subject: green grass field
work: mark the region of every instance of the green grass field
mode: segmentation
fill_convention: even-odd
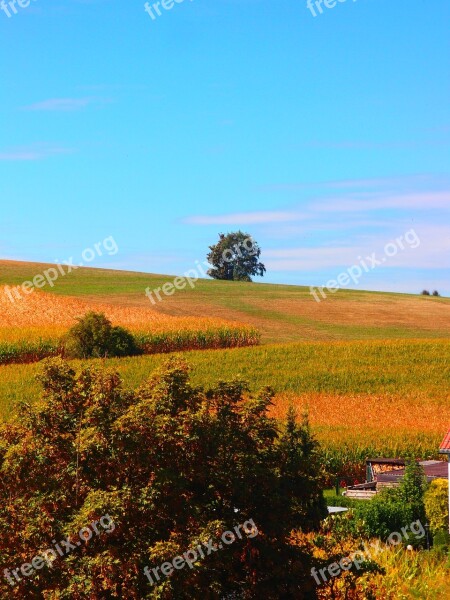
[[[404,341],[329,343],[307,343],[285,344],[233,349],[183,352],[183,357],[193,366],[192,379],[194,384],[211,385],[217,380],[238,377],[247,380],[254,391],[268,384],[277,392],[287,392],[297,395],[317,393],[346,397],[357,394],[384,395],[388,394],[412,397],[426,397],[428,401],[445,407],[450,401],[450,342],[445,340],[425,341]],[[103,360],[92,360],[88,362],[113,368],[120,372],[128,387],[136,387],[158,366],[167,359],[166,355],[155,355]],[[32,379],[39,369],[39,364],[0,366],[0,395],[4,406],[13,397],[19,383],[27,397],[34,397],[39,389]],[[81,361],[73,361],[74,366],[81,366]]]

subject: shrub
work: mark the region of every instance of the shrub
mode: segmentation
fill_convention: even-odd
[[[120,357],[127,356],[131,356],[139,353],[137,345],[134,336],[124,328],[119,326],[112,327],[111,331],[109,349],[108,355]]]
[[[404,476],[398,487],[384,489],[365,506],[356,509],[358,516],[364,520],[367,536],[380,538],[385,542],[391,533],[401,532],[402,528],[418,521],[424,526],[426,519],[423,500],[426,484],[422,466],[412,460],[407,464]],[[423,545],[423,538],[417,538],[407,543],[414,545]]]
[[[433,546],[438,549],[444,550],[445,551],[450,550],[450,533],[446,530],[439,530],[433,537]]]
[[[421,293],[421,295],[428,296],[430,296],[430,292],[429,291],[424,289]]]
[[[385,489],[365,505],[362,505],[356,509],[356,513],[359,519],[363,520],[366,530],[366,534],[370,537],[380,538],[381,540],[386,541],[392,532],[400,532],[402,527],[407,526],[414,521],[413,514],[409,507],[400,500],[397,489]]]
[[[439,297],[440,295],[438,291],[436,290],[434,290],[432,295],[435,297]]]
[[[432,533],[436,533],[442,530],[448,530],[449,515],[448,500],[449,487],[448,480],[444,479],[437,479],[432,481],[425,494],[424,499],[426,514]]]
[[[113,327],[111,323],[104,314],[91,311],[78,320],[80,321],[70,329],[63,342],[65,356],[69,358],[116,357],[133,355],[138,353],[136,344],[133,335],[121,327]]]

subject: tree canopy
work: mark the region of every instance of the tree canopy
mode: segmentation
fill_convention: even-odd
[[[209,247],[210,251],[207,256],[207,259],[213,268],[208,270],[208,275],[216,279],[224,280],[245,281],[251,282],[253,276],[264,276],[266,269],[263,263],[259,262],[261,250],[257,242],[247,233],[240,231],[225,234],[219,234],[219,241],[215,244]]]
[[[89,366],[78,372],[60,358],[46,360],[41,376],[43,395],[37,404],[22,403],[17,418],[0,429],[0,552],[1,560],[0,597],[55,600],[70,599],[108,600],[114,598],[141,599],[244,598],[291,599],[316,598],[307,552],[290,542],[292,529],[312,530],[325,512],[319,478],[319,451],[306,423],[298,426],[291,412],[284,428],[268,415],[273,393],[267,388],[254,397],[242,381],[220,382],[208,391],[191,385],[188,366],[180,359],[171,359],[135,391],[125,390],[118,373]],[[195,568],[179,570],[152,586],[144,573],[145,566],[156,567],[208,539],[220,539],[221,533],[249,520],[256,525],[259,535],[241,539],[195,563]],[[32,570],[30,561],[63,539],[71,550]],[[100,522],[97,532],[81,542],[78,533]],[[26,563],[27,577],[19,568]]]

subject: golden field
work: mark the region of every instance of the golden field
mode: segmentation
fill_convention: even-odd
[[[103,313],[115,324],[121,325],[135,331],[150,331],[157,332],[183,330],[200,330],[215,326],[223,326],[228,323],[223,319],[214,318],[180,317],[166,315],[146,307],[124,306],[70,297],[63,297],[37,290],[19,300],[12,302],[5,293],[5,286],[0,286],[0,341],[14,341],[19,339],[42,338],[59,336],[75,323],[77,319],[92,310]]]
[[[20,299],[11,302],[4,290],[0,288],[0,364],[35,362],[49,356],[54,356],[62,353],[61,339],[78,318],[93,310],[105,314],[113,324],[126,327],[133,333],[140,351],[147,354],[196,349],[236,347],[259,344],[259,334],[254,328],[213,318],[175,317],[163,314],[146,307],[123,306],[68,297],[62,297],[36,290]]]
[[[46,287],[45,291],[62,299],[69,297],[92,303],[113,305],[122,309],[130,307],[153,311],[163,316],[204,318],[205,315],[235,323],[245,323],[261,331],[263,343],[282,343],[304,341],[327,341],[375,339],[413,339],[450,338],[450,298],[428,297],[411,294],[384,293],[342,289],[319,303],[314,300],[308,287],[287,285],[222,281],[201,279],[196,282],[194,290],[188,287],[152,306],[145,294],[145,288],[155,289],[173,280],[173,276],[101,269],[79,268],[74,272],[58,279],[53,289]],[[32,280],[35,275],[55,265],[2,260],[0,264],[0,284],[19,285],[26,280]]]

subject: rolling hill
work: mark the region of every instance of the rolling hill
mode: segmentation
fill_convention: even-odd
[[[192,290],[189,286],[170,296],[162,296],[162,301],[153,305],[145,295],[146,288],[154,289],[174,280],[174,276],[89,268],[80,268],[57,279],[53,288],[47,285],[42,290],[62,296],[72,296],[94,304],[120,305],[121,309],[132,308],[153,309],[163,314],[177,317],[218,318],[255,326],[261,331],[263,343],[282,343],[300,341],[340,341],[348,340],[450,338],[450,299],[427,297],[402,294],[341,290],[319,303],[315,301],[307,287],[254,283],[230,282],[200,279]],[[0,260],[0,284],[19,285],[55,265]]]

